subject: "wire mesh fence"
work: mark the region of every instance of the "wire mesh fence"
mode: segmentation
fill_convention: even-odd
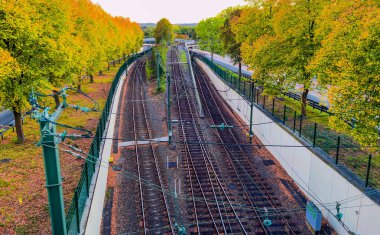
[[[198,58],[210,67],[214,73],[233,89],[249,102],[253,101],[256,106],[272,117],[273,121],[285,126],[292,132],[294,136],[302,140],[308,148],[318,148],[330,156],[336,165],[340,165],[360,178],[365,187],[380,188],[380,153],[371,154],[360,147],[361,146],[346,134],[338,133],[325,124],[318,124],[308,117],[302,117],[301,113],[290,107],[285,105],[284,101],[280,98],[272,97],[265,95],[259,87],[255,87],[253,94],[249,91],[250,83],[249,79],[245,74],[240,80],[238,75],[227,71],[227,69],[221,67],[212,62],[208,58],[196,53],[192,53],[192,56]],[[330,114],[326,109],[322,111]],[[313,109],[317,106],[315,103]]]
[[[140,53],[129,56],[126,62],[122,64],[117,73],[111,85],[107,100],[102,113],[100,120],[98,124],[96,133],[93,139],[89,152],[89,161],[85,161],[84,165],[79,182],[75,190],[74,195],[72,199],[66,215],[66,223],[67,229],[68,234],[80,234],[80,224],[88,197],[89,197],[90,185],[96,169],[96,163],[99,159],[100,153],[101,142],[104,135],[107,122],[110,114],[110,110],[115,93],[119,82],[124,72],[126,72],[128,67],[129,66],[138,59],[152,50],[149,49]]]

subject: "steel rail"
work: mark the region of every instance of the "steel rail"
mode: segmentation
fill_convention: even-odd
[[[210,169],[215,177],[216,182],[219,187],[217,187],[218,191],[219,198],[226,198],[234,216],[237,220],[240,227],[244,234],[247,234],[244,227],[239,218],[227,194],[222,185],[214,167],[211,161],[210,156],[206,148],[202,142],[203,142],[199,132],[198,128],[195,128],[195,133],[196,131],[198,141],[200,145],[202,152],[203,161],[205,164],[208,177],[210,181],[212,187],[212,191],[217,205],[219,214],[225,233],[227,233],[226,227],[224,223],[223,215],[220,208],[219,202],[221,202],[217,198],[213,181],[211,180]],[[228,217],[227,212],[226,206],[223,202],[224,211],[231,231],[234,229],[231,225],[231,222]],[[184,78],[183,71],[179,67],[179,74],[182,80]],[[195,116],[191,108],[190,107],[190,114],[193,121]],[[187,93],[185,89],[186,94],[186,98],[188,102],[190,102]],[[193,168],[195,163],[192,162]],[[183,123],[180,124],[183,126]],[[193,161],[191,157],[191,161]],[[195,168],[194,171],[196,173]],[[178,60],[178,54],[177,57]]]
[[[171,218],[170,219],[170,214],[169,209],[167,203],[166,193],[164,191],[163,183],[161,174],[157,158],[157,154],[156,150],[151,142],[150,141],[149,145],[154,157],[155,167],[159,180],[160,186],[164,204],[167,214],[168,218],[167,218],[169,222],[172,234],[174,234],[174,231]],[[144,118],[148,133],[148,139],[152,139],[152,135],[150,125],[148,119],[147,112],[146,114],[145,102],[141,102],[143,109],[144,114]],[[141,100],[143,100],[143,90],[141,85],[140,87],[140,92]],[[141,78],[141,71],[139,71],[140,77]],[[141,84],[141,79],[140,81]]]
[[[201,139],[199,139],[200,147],[201,145],[202,149],[205,153],[205,154],[207,161],[211,167],[212,168],[212,172],[214,172],[219,188],[219,194],[221,189],[223,193],[222,197],[223,195],[227,200],[230,207],[234,215],[234,216],[237,220],[239,225],[244,233],[245,234],[247,234],[247,232],[244,227],[235,209],[232,204],[228,195],[224,188],[224,187],[220,181],[219,177],[218,176],[210,158],[211,158],[209,152],[207,151],[207,147],[203,144],[203,140]],[[182,78],[184,77],[183,72],[184,71],[180,70]],[[217,199],[216,198],[216,202],[219,208],[219,204]],[[223,203],[224,210],[226,211],[225,204]],[[193,114],[192,118],[193,116],[192,120],[196,121],[195,120]],[[197,131],[199,131],[197,125]],[[227,217],[227,221],[228,220],[230,224],[230,222]],[[223,219],[221,215],[222,221]],[[187,90],[186,88],[185,91]]]
[[[237,145],[241,154],[246,162],[247,162],[250,168],[255,175],[259,180],[259,183],[264,190],[264,193],[257,184],[250,176],[248,172],[241,165],[240,160],[237,161],[240,166],[249,177],[256,186],[257,189],[266,197],[267,201],[271,204],[273,208],[277,209],[278,214],[289,229],[292,233],[292,234],[296,234],[295,233],[292,228],[289,224],[287,220],[278,209],[276,205],[273,201],[267,189],[260,178],[259,175],[256,170],[252,164],[249,160],[245,152],[241,147]],[[201,77],[214,103],[216,104],[215,107],[218,111],[221,119],[227,124],[225,116],[221,110],[212,93],[208,83],[206,82],[205,75],[200,70],[197,66],[193,66],[197,68],[198,79],[197,79],[200,84],[199,76],[200,77]],[[231,129],[226,130],[228,131],[230,135],[235,144],[239,144],[234,134]],[[236,158],[235,154],[226,146],[223,146],[229,153],[233,155],[234,158]],[[218,130],[218,136],[221,141],[223,141]],[[261,223],[265,229],[265,227],[262,223],[261,219],[260,222]],[[208,105],[206,105],[208,110],[210,110],[209,109]],[[202,90],[201,88],[202,95],[204,95]],[[234,166],[235,170],[237,169]],[[236,173],[238,173],[237,170]],[[255,213],[257,213],[256,210]]]
[[[141,205],[141,209],[143,225],[144,234],[146,235],[147,233],[147,229],[146,225],[144,205],[143,194],[141,179],[141,175],[140,164],[138,148],[138,136],[137,125],[135,120],[136,114],[136,108],[134,103],[132,106],[133,127],[134,131],[135,149],[136,159],[138,174],[139,180],[138,178],[139,185],[140,197]],[[139,60],[138,60],[132,72],[134,76],[132,76],[132,79],[136,79],[136,75],[137,65],[139,64]],[[135,83],[136,82],[132,81],[132,98],[134,101],[135,97]]]
[[[144,125],[144,129],[146,132],[148,139],[152,139],[152,135],[151,130],[146,111],[145,102],[139,102],[138,104],[134,102],[132,106],[133,110],[133,118],[135,138],[135,149],[137,165],[138,165],[139,177],[140,190],[142,211],[143,218],[144,234],[149,234],[149,230],[148,225],[146,219],[149,215],[145,213],[144,197],[143,188],[141,184],[141,168],[139,155],[138,138],[138,128],[136,128],[138,122],[136,120],[136,113],[137,105],[140,105],[144,117],[142,125]],[[164,207],[166,211],[167,218],[170,228],[172,235],[174,232],[166,197],[164,190],[162,178],[157,160],[157,154],[155,149],[152,143],[150,143],[149,148],[153,156],[155,169],[159,180],[159,185],[161,189],[161,195]],[[134,97],[138,94],[137,98],[142,100],[143,96],[142,82],[143,74],[140,70],[145,68],[144,65],[147,58],[142,58],[136,63],[136,67],[134,73],[134,80],[132,83],[132,89]],[[136,88],[136,83],[139,83],[139,89]],[[136,99],[136,97],[133,98]]]
[[[213,222],[213,224],[217,233],[219,234],[218,228],[215,221],[214,217],[206,198],[205,194],[201,185],[200,181],[193,163],[191,165],[193,168],[194,173],[197,181],[206,206],[210,216]],[[178,95],[178,84],[176,79],[175,78],[174,83],[175,93],[177,98],[176,100],[181,121],[182,119],[183,121],[183,112],[182,107],[180,103],[180,98]],[[186,160],[188,164],[186,165],[190,166],[190,164],[188,163],[191,158],[191,153],[189,146],[185,143],[185,147],[187,156]],[[192,196],[194,199],[194,189],[192,181],[192,177],[188,166],[187,169],[188,175],[190,179],[190,184],[192,191]],[[190,102],[187,95],[186,90],[184,90],[185,94],[182,98],[184,99],[185,98],[187,102],[192,119],[193,118],[194,118],[192,113],[191,111]],[[186,127],[184,125],[182,121],[181,124],[181,128],[183,137],[186,143],[187,141],[185,130]],[[196,217],[197,228],[198,234],[201,234],[200,231],[198,216],[197,217],[198,213],[195,213]],[[173,65],[172,70],[173,75],[178,75],[183,83],[182,78],[179,74],[176,74],[177,71],[175,70]],[[174,57],[172,49],[170,52],[171,58],[171,60],[174,60]],[[194,206],[195,212],[197,211],[196,206],[194,201]],[[198,138],[198,134],[197,132],[197,136]]]

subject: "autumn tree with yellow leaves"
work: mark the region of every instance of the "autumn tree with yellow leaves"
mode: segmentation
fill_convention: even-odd
[[[380,6],[377,0],[334,0],[330,1],[322,0],[246,0],[247,6],[227,9],[212,19],[225,18],[223,23],[211,30],[212,23],[205,23],[208,19],[201,21],[196,28],[200,47],[213,52],[212,48],[204,44],[207,40],[212,38],[212,45],[221,40],[224,47],[220,49],[246,65],[253,71],[253,79],[264,87],[264,93],[272,95],[279,95],[283,92],[293,90],[295,86],[302,87],[302,97],[300,103],[303,118],[306,116],[307,98],[309,91],[313,89],[319,89],[327,92],[328,99],[330,106],[328,110],[334,114],[329,119],[331,126],[338,130],[348,132],[363,146],[378,146],[380,137]]]
[[[141,48],[143,33],[138,24],[122,17],[112,17],[99,6],[87,0],[0,0],[0,105],[13,111],[15,118],[16,129],[19,142],[24,140],[21,118],[23,113],[28,107],[27,97],[33,88],[46,92],[60,86],[66,85],[73,86],[80,86],[84,77],[92,75],[106,66],[109,61],[137,51]]]

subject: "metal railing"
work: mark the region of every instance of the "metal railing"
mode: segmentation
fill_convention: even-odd
[[[366,188],[371,187],[376,188],[380,188],[380,167],[377,160],[376,164],[371,164],[375,157],[379,159],[380,155],[378,151],[375,153],[370,153],[360,147],[360,145],[349,136],[335,131],[329,128],[327,124],[319,124],[313,120],[320,118],[322,114],[306,117],[302,117],[301,113],[286,105],[280,98],[272,97],[262,94],[262,89],[256,87],[251,93],[250,85],[252,81],[245,79],[240,80],[234,72],[223,69],[204,56],[193,52],[191,57],[196,57],[205,63],[217,76],[249,102],[253,102],[255,106],[265,113],[276,123],[283,126],[306,146],[321,155],[325,156],[332,165],[336,165],[344,175],[348,175],[353,179],[358,187]]]
[[[82,218],[85,207],[86,202],[89,196],[91,182],[95,172],[97,163],[101,152],[101,143],[103,138],[106,131],[105,129],[110,115],[110,111],[112,103],[119,81],[121,78],[123,73],[127,72],[127,68],[135,61],[139,58],[151,51],[151,49],[142,52],[131,56],[128,59],[119,69],[112,83],[104,109],[103,109],[101,117],[97,127],[96,133],[93,139],[88,155],[90,156],[89,161],[85,161],[84,165],[79,182],[74,192],[74,196],[72,200],[66,215],[67,234],[78,234],[80,231],[80,222]]]

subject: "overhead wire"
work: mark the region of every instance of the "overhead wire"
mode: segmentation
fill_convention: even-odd
[[[97,159],[89,154],[84,153],[84,151],[78,148],[67,145],[73,150],[58,149],[60,150],[87,161],[91,162],[91,160],[89,158]],[[241,146],[254,146],[277,147],[312,147],[310,146],[297,146],[275,145],[266,145],[244,144],[235,144]],[[54,122],[51,122],[52,124],[81,131],[88,131],[90,135],[91,131],[81,128],[77,128],[67,125]],[[151,187],[154,187],[159,190],[163,190],[167,191],[166,189],[154,184],[150,181],[144,180],[145,183]],[[289,212],[290,213],[303,212],[305,208],[299,208],[299,209],[279,211],[281,213]],[[127,171],[123,171],[127,178],[134,180],[136,180],[138,176],[132,174]],[[212,142],[202,142],[201,144],[208,144],[227,145],[227,146],[232,144]],[[352,198],[352,200],[346,200],[350,198],[348,198],[341,200],[347,203],[352,201],[359,200],[356,198],[360,198],[358,194],[357,196]],[[321,205],[328,210],[328,207],[331,206],[331,207],[335,206],[335,203],[331,203],[331,205],[325,203]],[[108,167],[101,164],[101,160],[99,164],[97,161],[92,161],[92,162],[98,165],[104,167]],[[88,158],[83,158],[82,158],[80,154],[74,152],[75,151],[88,156]],[[118,138],[99,138],[97,139],[102,139],[123,140]],[[247,205],[238,205],[245,209],[252,210],[252,208],[247,208],[246,209]],[[81,138],[96,138],[89,135],[85,135]],[[263,212],[263,208],[255,208],[253,210],[257,210]],[[191,144],[191,142],[184,142],[176,141],[176,143],[182,143]],[[370,205],[361,205],[357,207],[376,205],[375,203]],[[175,195],[169,191],[167,193],[172,196]],[[165,141],[152,141],[155,142],[167,142]],[[274,213],[269,216],[276,216],[276,214]],[[263,125],[268,123],[256,124],[259,125]],[[54,147],[47,145],[43,145],[49,147],[54,148]],[[372,193],[376,193],[375,189]],[[367,195],[371,195],[368,191]],[[361,196],[363,197],[366,195],[364,194]],[[352,207],[345,207],[347,208],[353,208]],[[197,144],[200,144],[198,141]],[[343,209],[344,207],[340,207]],[[201,200],[204,201],[204,199]],[[162,121],[164,120],[159,120]],[[246,125],[241,125],[244,126]]]
[[[74,146],[70,145],[64,143],[64,145],[72,149],[72,150],[63,149],[44,144],[42,144],[43,146],[56,149],[70,154],[76,157],[88,162],[104,168],[108,169],[110,164],[91,155],[86,153],[82,150]],[[343,199],[339,201],[342,205],[359,199],[363,197],[371,195],[377,193],[377,190],[373,189],[373,190],[367,193],[357,195]],[[156,190],[162,190],[170,196],[176,196],[174,193],[150,181],[143,178],[140,178],[144,185],[154,188]],[[258,207],[251,207],[247,205],[241,204],[243,205],[236,204],[231,205],[237,207],[244,210],[262,212],[266,211],[262,208]],[[140,177],[126,170],[118,171],[118,172],[128,178],[137,181]],[[295,212],[300,211],[304,212],[306,206],[304,207],[296,208],[291,210],[287,208],[281,209],[272,209],[281,212]],[[320,205],[322,206],[335,208],[336,202],[330,203],[324,203],[322,204],[316,203],[317,206]],[[181,196],[176,195],[178,198],[186,200],[193,200],[193,198]],[[276,216],[276,213],[271,212],[272,208],[267,208],[270,216]],[[193,197],[197,200],[203,202],[206,200],[202,198]],[[208,202],[213,203],[217,203],[216,200],[207,200]],[[225,202],[219,202],[219,204],[224,204],[228,206]],[[87,155],[87,158],[84,157],[79,154]],[[360,206],[351,206],[351,208],[358,207],[362,207]],[[367,206],[376,205],[377,204],[371,204]],[[343,209],[347,207],[341,207]]]

